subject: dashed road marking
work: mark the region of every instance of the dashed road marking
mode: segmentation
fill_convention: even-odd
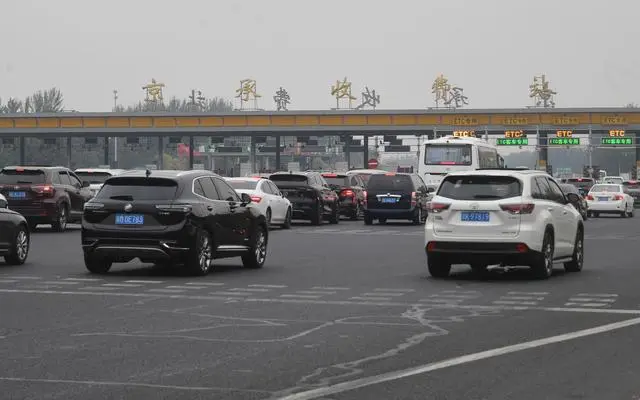
[[[86,291],[102,291],[117,290],[120,288],[116,287],[101,287],[103,286],[97,287],[88,286],[86,287],[81,288],[81,290]]]
[[[157,284],[166,283],[163,281],[143,280],[142,280],[126,280],[125,283],[140,284]]]
[[[476,295],[480,295],[480,292],[478,291],[468,290],[470,291],[462,290],[444,290],[440,293],[451,294],[459,294]]]
[[[37,280],[42,279],[41,277],[31,276],[10,276],[7,278],[11,279],[26,280]]]
[[[458,299],[459,300],[469,299],[473,299],[477,297],[477,296],[470,295],[454,294],[434,294],[436,295],[432,295],[429,297],[438,298],[448,298],[454,300]]]
[[[269,292],[270,290],[271,289],[261,288],[232,288],[227,290],[230,290],[228,291],[249,292],[259,292],[257,293],[264,292]]]
[[[611,297],[618,297],[618,294],[607,294],[589,293],[580,293],[576,295],[578,296],[591,297],[606,297],[604,298]]]
[[[298,290],[300,291],[296,291],[296,293],[302,294],[317,295],[315,294],[324,295],[330,295],[338,293],[335,291],[329,291],[309,290]]]
[[[596,298],[590,297],[592,298],[578,297],[574,297],[570,299],[570,301],[579,302],[595,302],[612,303],[616,301],[616,299],[606,298]]]
[[[81,282],[65,281],[43,281],[42,284],[57,285],[76,285],[80,283]]]
[[[279,296],[279,297],[283,298],[287,298],[306,299],[317,299],[321,297],[322,296],[316,295],[307,295],[289,294],[284,294]]]
[[[348,299],[350,300],[354,300],[377,301],[387,301],[391,300],[390,298],[386,297],[375,297],[369,296],[365,297],[361,297],[355,296],[357,297],[352,297]]]
[[[232,292],[224,291],[220,291],[218,292],[211,292],[211,294],[217,295],[236,296],[248,296],[253,295],[253,293],[245,292]]]
[[[310,289],[315,290],[326,290],[330,291],[339,290],[350,290],[350,288],[346,287],[332,287],[334,286],[322,287],[317,286]]]
[[[609,304],[599,303],[592,303],[574,302],[569,302],[565,303],[565,306],[576,307],[574,306],[585,307],[604,307],[608,305]]]
[[[0,283],[14,283],[19,281],[17,280],[8,280],[0,279]]]
[[[172,285],[170,286],[166,286],[166,289],[172,289],[191,290],[204,289],[207,287],[201,286],[184,286],[176,285]],[[151,290],[156,290],[154,289],[153,289]]]
[[[387,292],[402,292],[404,293],[415,292],[415,289],[404,289],[386,288],[375,288],[374,291]]]
[[[539,301],[544,300],[544,297],[526,296],[502,296],[501,299],[508,300],[516,300],[516,301],[520,300],[533,301],[531,300]]]
[[[183,293],[184,291],[185,290],[169,289],[148,289],[147,292],[160,293]]]
[[[548,295],[551,293],[547,292],[531,292],[515,291],[511,291],[506,294],[511,295],[523,295],[542,296]]]
[[[210,282],[188,282],[184,284],[186,285],[205,286],[224,286],[225,284],[226,283]]]
[[[499,300],[495,301],[493,301],[493,304],[506,305],[537,305],[538,303],[534,301],[535,302],[519,301]]]
[[[88,282],[92,282],[103,281],[103,279],[91,278],[65,278],[64,281],[69,281]]]
[[[253,285],[248,285],[249,287],[264,288],[286,288],[289,286],[285,285],[280,285],[262,284],[251,284]]]
[[[375,292],[371,293],[364,293],[360,295],[363,296],[374,296],[372,297],[379,296],[386,296],[397,297],[405,295],[407,293],[391,292]]]
[[[143,286],[139,284],[135,284],[117,283],[108,283],[110,284],[105,284],[101,286],[110,287],[139,287]]]

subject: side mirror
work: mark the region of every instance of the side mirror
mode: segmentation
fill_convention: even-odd
[[[577,194],[573,193],[568,193],[566,196],[567,199],[569,203],[576,204],[580,202],[580,198]]]
[[[86,188],[90,186],[90,182],[88,181],[83,181],[82,184],[82,188]]]
[[[427,189],[427,193],[431,193],[435,192],[435,188],[431,187],[428,187]]]
[[[252,202],[252,200],[250,196],[246,193],[242,193],[241,196],[242,202],[248,204]]]

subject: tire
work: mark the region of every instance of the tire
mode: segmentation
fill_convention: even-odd
[[[258,269],[263,267],[266,260],[268,247],[268,236],[265,230],[262,226],[258,226],[256,229],[250,250],[244,255],[242,257],[243,267],[251,269]]]
[[[574,250],[572,260],[564,263],[565,271],[570,272],[579,272],[582,270],[584,261],[584,234],[582,229],[580,228],[577,233],[574,245]]]
[[[364,219],[365,226],[366,225],[372,225],[373,223],[373,219],[372,217],[365,214],[363,219]]]
[[[488,265],[483,263],[474,263],[470,265],[470,266],[474,274],[483,275],[487,274],[488,270]]]
[[[635,216],[634,210],[635,211],[633,207],[630,212],[628,214],[629,217],[632,218]]]
[[[56,218],[52,223],[52,229],[56,232],[64,232],[66,229],[68,218],[68,206],[65,204],[61,204],[58,209],[57,213]]]
[[[451,268],[451,264],[447,260],[442,257],[437,255],[432,254],[428,256],[428,269],[431,276],[435,278],[445,278],[449,276]]]
[[[316,212],[311,218],[311,224],[315,226],[318,226],[322,224],[323,218],[323,207],[321,203],[317,204]]]
[[[267,225],[267,229],[271,229],[271,226],[272,212],[270,208],[269,207],[266,211],[265,217]]]
[[[350,218],[352,221],[356,221],[359,219],[361,212],[360,204],[358,203],[356,203],[356,207],[353,213]]]
[[[420,207],[416,209],[418,210],[417,211],[414,216],[412,220],[412,223],[415,225],[420,225],[422,222],[423,217],[422,216],[422,209]]]
[[[195,276],[206,276],[210,271],[213,264],[213,242],[210,234],[202,229],[198,229],[195,236],[195,242],[189,251],[186,258],[185,266],[189,272],[191,274]]]
[[[110,269],[112,265],[112,262],[106,259],[97,257],[91,255],[85,254],[84,257],[85,266],[91,273],[96,274],[106,274]]]
[[[554,249],[553,234],[548,230],[544,235],[541,253],[534,254],[534,259],[531,264],[531,268],[535,277],[539,279],[548,279],[552,275],[553,269],[553,261]]]
[[[24,264],[28,256],[29,251],[30,247],[30,239],[28,227],[24,225],[20,225],[15,235],[9,254],[4,257],[5,261],[8,265],[20,265]]]
[[[599,214],[600,216],[599,212],[593,212],[592,214],[594,218],[599,218]]]
[[[292,218],[292,213],[291,208],[288,208],[285,218],[284,224],[282,226],[283,229],[289,229],[291,228]]]
[[[329,222],[332,224],[338,224],[340,220],[340,213],[338,205],[336,204],[332,211],[332,213],[329,219]]]
[[[621,219],[622,218],[626,218],[627,217],[627,213],[626,208],[624,212],[623,210],[620,214]]]

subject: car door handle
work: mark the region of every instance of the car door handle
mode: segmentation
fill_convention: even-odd
[[[548,207],[548,211],[553,212],[554,208],[552,207]]]
[[[209,211],[213,211],[214,208],[210,205],[208,206],[207,207],[208,212]]]

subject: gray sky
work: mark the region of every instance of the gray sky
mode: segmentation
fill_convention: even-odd
[[[83,111],[109,111],[112,105],[112,89],[120,90],[120,102],[127,105],[143,98],[141,87],[153,77],[166,84],[165,96],[186,97],[192,88],[202,89],[206,95],[233,98],[241,78],[256,78],[264,109],[273,109],[272,96],[279,86],[287,88],[292,98],[291,109],[326,109],[336,105],[329,93],[331,84],[347,75],[357,93],[366,85],[381,94],[381,108],[422,108],[433,105],[431,83],[440,72],[465,90],[473,108],[529,106],[528,87],[534,74],[546,73],[557,94],[557,107],[588,106],[621,106],[631,101],[640,102],[640,56],[635,46],[640,38],[640,26],[636,20],[640,6],[636,0],[439,0],[393,1],[365,0],[245,0],[241,1],[203,0],[168,1],[164,0],[21,0],[3,2],[0,32],[4,40],[0,68],[0,96],[4,99],[11,96],[25,97],[35,90],[56,86],[64,92],[67,108]]]

